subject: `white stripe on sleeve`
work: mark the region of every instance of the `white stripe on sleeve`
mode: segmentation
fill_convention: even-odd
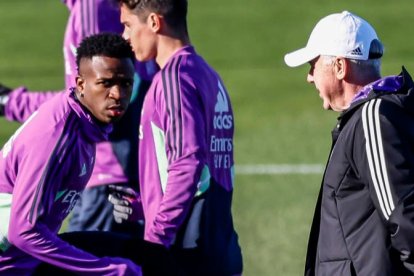
[[[365,139],[366,141],[366,149],[368,162],[371,175],[374,186],[383,215],[388,221],[391,212],[395,209],[390,189],[384,154],[381,132],[381,127],[379,117],[379,107],[381,103],[381,99],[374,99],[364,104],[362,112],[362,119]]]

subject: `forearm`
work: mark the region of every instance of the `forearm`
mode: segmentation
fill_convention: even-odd
[[[24,122],[32,113],[38,109],[40,105],[56,95],[56,93],[62,92],[64,91],[45,91],[43,92],[29,91],[24,87],[20,87],[13,90],[8,96],[8,100],[5,106],[5,116],[7,120],[13,121]]]
[[[111,263],[111,260],[107,258],[100,258],[81,250],[59,239],[55,234],[50,232],[45,226],[37,224],[33,227],[28,226],[30,225],[21,225],[19,229],[24,231],[19,231],[9,235],[10,240],[12,244],[27,254],[45,263],[67,270],[77,273],[88,273],[88,275],[119,275],[121,269],[118,265]]]
[[[166,189],[157,214],[150,228],[149,234],[149,238],[151,242],[162,244],[167,247],[171,246],[175,239],[177,233],[182,226],[187,217],[192,203],[197,190],[197,185],[199,181],[202,169],[200,162],[189,158],[190,159],[177,162],[170,166]]]

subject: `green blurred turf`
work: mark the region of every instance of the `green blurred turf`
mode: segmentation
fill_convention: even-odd
[[[414,40],[410,30],[414,8],[411,0],[390,1],[382,0],[350,0],[344,1],[322,0],[300,0],[294,1],[272,0],[189,0],[189,29],[192,41],[198,51],[222,76],[232,97],[236,125],[235,154],[237,164],[309,163],[324,164],[330,145],[330,130],[334,125],[337,114],[322,110],[322,104],[314,87],[306,83],[307,66],[291,69],[283,64],[283,55],[287,52],[304,46],[314,25],[322,16],[347,9],[366,18],[374,25],[386,49],[383,65],[383,75],[399,73],[401,64],[414,74]],[[302,274],[308,234],[321,175],[294,175],[254,176],[237,175],[235,185],[233,214],[243,250],[245,265],[245,275],[298,275]],[[24,84],[35,90],[63,88],[62,42],[67,13],[65,6],[56,0],[5,0],[0,2],[0,82],[13,87]],[[0,120],[0,144],[2,145],[18,125]]]

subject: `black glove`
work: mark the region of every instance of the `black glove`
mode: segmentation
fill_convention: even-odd
[[[7,95],[11,92],[12,89],[8,88],[10,87],[5,86],[0,83],[0,96]]]
[[[414,264],[413,259],[414,259],[412,255],[409,251],[405,250],[402,250],[400,253],[400,258],[403,263],[404,267],[410,271],[410,272],[414,272]]]
[[[4,112],[5,104],[7,103],[8,99],[8,95],[11,91],[11,89],[10,88],[5,86],[1,84],[0,85],[0,116],[4,116]]]

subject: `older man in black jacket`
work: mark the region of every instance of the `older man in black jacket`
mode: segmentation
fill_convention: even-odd
[[[284,60],[291,68],[308,62],[311,67],[306,80],[315,85],[323,101],[323,108],[341,112],[337,125],[333,131],[333,142],[329,160],[325,172],[316,208],[308,246],[305,275],[412,275],[414,268],[414,100],[413,81],[404,68],[400,75],[382,78],[380,74],[381,59],[383,52],[383,47],[373,27],[365,20],[349,12],[345,12],[329,15],[320,20],[313,30],[306,47],[286,55]]]

